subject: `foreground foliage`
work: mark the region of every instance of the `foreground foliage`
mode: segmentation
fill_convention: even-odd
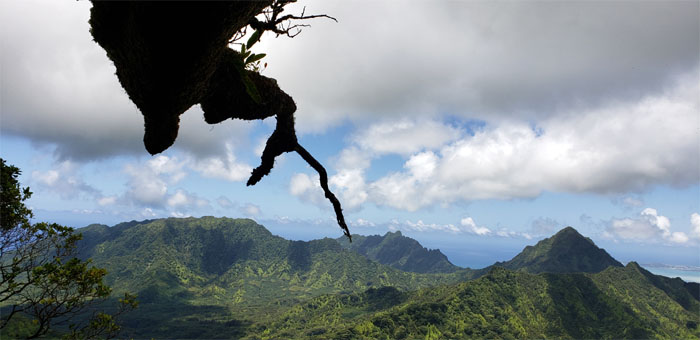
[[[0,285],[0,328],[4,336],[33,338],[47,334],[54,324],[66,323],[68,319],[87,310],[110,296],[111,289],[102,282],[107,270],[90,265],[91,260],[81,260],[76,257],[76,244],[82,236],[73,233],[73,229],[53,223],[29,223],[33,213],[24,203],[32,194],[29,188],[21,188],[17,178],[21,171],[0,158],[0,174],[2,178],[0,189]],[[120,328],[115,322],[115,316],[101,312],[95,312],[85,324],[71,323],[69,337],[75,338],[103,336],[116,336]],[[118,315],[137,306],[133,296],[125,294],[116,313]]]

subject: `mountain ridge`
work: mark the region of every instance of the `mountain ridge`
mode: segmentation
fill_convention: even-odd
[[[206,310],[223,310],[222,315],[255,315],[272,310],[280,310],[310,298],[324,294],[359,291],[387,286],[410,290],[469,279],[471,271],[463,270],[448,274],[425,274],[405,272],[371,260],[361,255],[343,248],[336,240],[328,238],[309,241],[289,241],[273,234],[251,219],[203,218],[173,218],[123,223],[110,228],[102,225],[92,225],[79,231],[84,235],[79,247],[82,257],[92,258],[94,265],[106,268],[108,272],[106,280],[116,294],[127,291],[137,294],[141,304],[136,317],[126,317],[127,327],[134,331],[128,335],[138,338],[149,337],[169,337],[168,329],[174,327],[180,329],[187,318],[187,309],[180,306],[189,305]],[[215,327],[203,328],[193,324],[191,329],[199,329],[207,337],[215,336]],[[149,318],[152,330],[138,326],[144,317]],[[208,318],[222,318],[213,314],[206,314]]]
[[[462,268],[451,263],[447,257],[438,249],[428,249],[424,247],[416,240],[402,235],[400,231],[388,232],[383,235],[371,235],[367,236],[354,234],[352,243],[343,237],[336,239],[345,249],[352,250],[370,259],[403,271],[422,273],[452,273]]]
[[[127,290],[138,294],[142,304],[135,314],[125,316],[125,336],[134,338],[163,337],[195,337],[218,338],[225,334],[235,338],[356,338],[360,337],[423,338],[436,334],[455,337],[467,336],[449,319],[482,320],[472,326],[474,337],[547,337],[648,336],[659,334],[669,338],[698,333],[692,321],[699,313],[700,289],[698,285],[654,275],[632,262],[625,267],[570,227],[525,249],[511,260],[477,270],[459,269],[449,273],[420,273],[403,271],[374,260],[331,238],[308,241],[291,241],[275,235],[251,219],[203,218],[174,218],[125,222],[111,227],[95,224],[79,230],[85,238],[78,244],[85,257],[91,257],[95,265],[108,268],[107,280],[117,293]],[[362,250],[375,256],[395,244],[409,243],[409,251],[382,258],[389,264],[430,252],[414,240],[397,233],[388,233],[382,236],[376,235]],[[573,267],[596,271],[603,265],[589,266],[591,259],[609,257],[606,268],[593,273],[561,273],[547,269],[553,266],[572,265],[562,257],[574,255],[583,250]],[[683,325],[668,318],[655,325],[651,316],[657,309],[688,323]],[[614,323],[627,325],[631,333],[615,333]],[[600,308],[607,313],[609,322],[592,318]],[[609,333],[596,333],[576,318],[588,322]],[[577,308],[581,315],[567,316],[568,307]],[[553,318],[549,324],[527,315]],[[479,293],[480,298],[467,294],[466,288]],[[494,309],[496,301],[509,309]],[[506,322],[521,326],[502,328]],[[653,296],[653,301],[644,301],[645,296]],[[266,325],[277,325],[279,330],[271,329]]]
[[[605,270],[608,266],[623,267],[621,263],[608,254],[604,249],[597,247],[591,239],[582,235],[572,227],[568,226],[562,229],[552,236],[539,241],[533,246],[527,246],[518,254],[509,261],[499,262],[493,265],[513,270],[535,273],[549,272],[556,273],[574,273],[578,272],[595,273]]]
[[[662,290],[644,276],[641,268],[632,264],[624,267],[609,267],[599,273],[543,273],[535,274],[493,266],[489,272],[478,279],[411,292],[388,291],[389,295],[397,297],[388,301],[380,297],[377,304],[370,300],[371,292],[321,296],[291,309],[281,317],[262,328],[270,330],[273,338],[336,339],[375,338],[409,339],[418,338],[681,338],[695,338],[700,336],[697,321],[700,317],[700,300],[687,299],[684,307],[671,295],[688,295],[682,290]],[[343,316],[343,311],[352,311]]]

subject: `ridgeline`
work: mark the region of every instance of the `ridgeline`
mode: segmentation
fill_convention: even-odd
[[[510,260],[477,270],[463,269],[453,265],[439,250],[429,250],[398,232],[372,236],[354,235],[352,245],[343,238],[293,242],[272,234],[262,226],[249,219],[203,218],[173,218],[123,223],[113,226],[93,225],[77,230],[84,235],[79,247],[82,256],[108,270],[107,282],[113,287],[115,295],[127,290],[137,293],[142,306],[124,319],[124,336],[138,338],[337,338],[429,338],[696,338],[700,336],[700,285],[652,274],[632,262],[624,266],[570,226],[526,249]]]

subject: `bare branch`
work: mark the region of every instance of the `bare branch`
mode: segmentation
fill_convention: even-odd
[[[249,23],[250,27],[256,30],[267,31],[274,32],[277,36],[281,35],[285,35],[292,38],[300,33],[302,27],[310,27],[310,24],[293,24],[291,20],[303,20],[319,18],[326,18],[337,22],[339,21],[335,18],[325,14],[311,15],[306,15],[305,12],[306,8],[304,7],[300,15],[296,15],[290,14],[278,17],[284,10],[284,6],[297,1],[295,0],[276,0],[269,8],[263,11],[265,17],[265,21],[261,21],[256,18],[252,18]]]
[[[241,39],[246,35],[248,26],[244,26],[244,27],[235,33],[228,42],[230,44],[232,44]]]

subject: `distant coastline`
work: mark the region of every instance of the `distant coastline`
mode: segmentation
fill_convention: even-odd
[[[661,275],[672,278],[678,277],[687,282],[695,282],[700,283],[700,267],[692,266],[679,265],[675,265],[655,263],[648,264],[641,264],[641,266],[653,273],[659,275]]]

